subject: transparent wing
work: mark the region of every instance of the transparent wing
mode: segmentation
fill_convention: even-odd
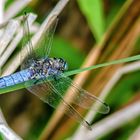
[[[29,21],[29,14],[27,14],[25,13],[23,17],[22,28],[23,26],[23,33],[22,46],[22,50],[24,50],[23,54],[22,52],[21,55],[21,60],[22,60],[24,59],[24,60],[22,64],[21,67],[21,69],[25,69],[29,67],[31,64],[33,60],[33,59],[37,59],[35,54],[31,40],[31,36],[30,29],[31,23]],[[24,58],[24,55],[26,52],[27,56],[25,59]]]
[[[58,17],[51,25],[47,31],[44,31],[43,35],[42,33],[42,36],[37,44],[36,54],[37,54],[39,58],[45,58],[49,56],[51,49],[53,41],[53,37],[55,32],[58,21]]]
[[[63,99],[63,95],[55,88],[54,84],[54,79],[53,78],[50,79],[53,79],[53,80],[49,80],[46,82],[45,82],[42,84],[35,85],[27,89],[29,90],[29,91],[40,98],[40,99],[46,103],[47,103],[54,108],[56,108],[59,103],[62,102],[64,108],[61,110],[59,111],[63,111],[69,116],[76,119],[78,122],[82,123],[82,125],[86,127],[90,130],[91,130],[91,126],[90,125],[76,110],[73,106],[69,104]]]
[[[59,80],[56,80],[52,81],[52,83],[56,89],[57,89],[60,94],[61,92],[61,95],[65,94],[66,90],[70,87],[71,94],[74,98],[73,97],[72,103],[77,105],[81,107],[86,109],[90,108],[93,104],[94,103],[96,103],[100,105],[100,108],[99,108],[96,106],[94,107],[95,111],[99,112],[100,113],[104,114],[108,113],[110,109],[108,105],[104,102],[95,96],[90,94],[90,93],[83,89],[79,87],[75,84],[72,81],[69,77],[64,77],[66,76],[62,75],[56,78]],[[75,95],[72,95],[73,94]]]
[[[22,46],[25,47],[26,45],[26,51],[28,55],[22,64],[22,67],[20,68],[24,69],[29,67],[33,61],[38,59],[48,57],[48,55],[50,54],[51,46],[52,48],[53,37],[58,21],[58,19],[55,20],[53,24],[52,23],[48,30],[43,32],[41,37],[36,45],[36,47],[33,47],[31,40],[31,36],[30,29],[31,24],[29,24],[28,18],[29,14],[25,14],[24,16],[23,25],[23,31],[24,37],[22,42]],[[21,58],[22,56],[23,55],[24,57],[24,54],[22,54],[21,53]],[[34,49],[35,48],[37,49]]]

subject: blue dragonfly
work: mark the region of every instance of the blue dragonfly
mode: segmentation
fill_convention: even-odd
[[[29,24],[27,19],[28,15],[27,13],[24,17],[24,21],[23,25],[24,29],[24,34],[23,45],[24,47],[26,43],[27,48],[28,56],[24,61],[21,66],[21,71],[15,73],[8,76],[7,76],[0,78],[0,88],[6,88],[4,87],[15,85],[20,83],[24,83],[26,88],[32,93],[38,97],[44,102],[47,103],[54,108],[56,108],[60,102],[61,103],[62,103],[64,107],[62,111],[63,111],[69,116],[74,118],[79,122],[86,127],[91,130],[91,126],[90,125],[74,107],[74,105],[77,105],[85,109],[89,109],[92,105],[92,104],[96,102],[100,104],[101,108],[95,108],[95,110],[99,112],[104,114],[109,112],[109,106],[104,102],[98,98],[96,96],[92,95],[85,90],[79,87],[74,83],[72,81],[70,78],[65,76],[64,73],[68,68],[68,65],[66,61],[62,58],[50,58],[49,56],[52,44],[53,36],[57,24],[57,20],[53,23],[49,30],[45,31],[43,35],[38,43],[36,48],[42,48],[43,52],[43,54],[41,54],[39,49],[34,49],[30,37],[31,39]],[[73,94],[75,94],[73,99],[71,103],[68,103],[64,98],[65,93],[70,86],[71,92]],[[22,58],[22,53],[21,56]]]

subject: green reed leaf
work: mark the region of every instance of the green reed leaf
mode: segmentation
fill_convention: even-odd
[[[140,60],[140,55],[135,55],[137,56],[133,56],[125,58],[112,61],[100,64],[99,64],[85,68],[79,69],[74,70],[70,71],[64,73],[65,76],[69,76],[81,73],[82,72],[95,69],[103,67],[112,65],[117,64],[123,63],[130,62],[138,60]],[[0,88],[0,94],[4,94],[8,92],[18,90],[24,88],[25,88],[25,83],[22,83],[8,87],[4,88]],[[28,86],[32,85],[33,81],[31,80],[29,81],[28,82]]]
[[[80,9],[84,15],[86,19],[93,34],[97,42],[99,42],[102,37],[103,33],[104,35],[105,25],[105,20],[103,8],[103,1],[101,0],[79,0],[77,1],[80,8]]]
[[[73,70],[71,71],[65,72],[65,76],[69,76],[77,74],[88,70],[91,70],[103,67],[116,64],[124,63],[133,61],[138,60],[140,59],[140,55],[135,55],[137,56],[133,56],[125,58],[112,61],[100,64],[99,64],[85,68]]]

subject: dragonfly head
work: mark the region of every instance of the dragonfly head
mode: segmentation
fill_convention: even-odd
[[[53,58],[54,60],[54,67],[59,70],[62,71],[64,71],[68,69],[68,65],[66,61],[62,58]]]
[[[44,68],[46,69],[50,68],[51,70],[51,72],[55,73],[59,72],[63,72],[67,70],[68,68],[68,64],[67,63],[64,59],[60,58],[54,58],[56,57],[52,58],[49,58],[45,59]]]

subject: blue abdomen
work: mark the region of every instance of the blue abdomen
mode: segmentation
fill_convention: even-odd
[[[31,73],[29,69],[25,69],[27,70],[23,70],[19,72],[12,74],[11,75],[0,78],[0,88],[4,88],[10,86],[24,82],[25,82],[31,78]]]

